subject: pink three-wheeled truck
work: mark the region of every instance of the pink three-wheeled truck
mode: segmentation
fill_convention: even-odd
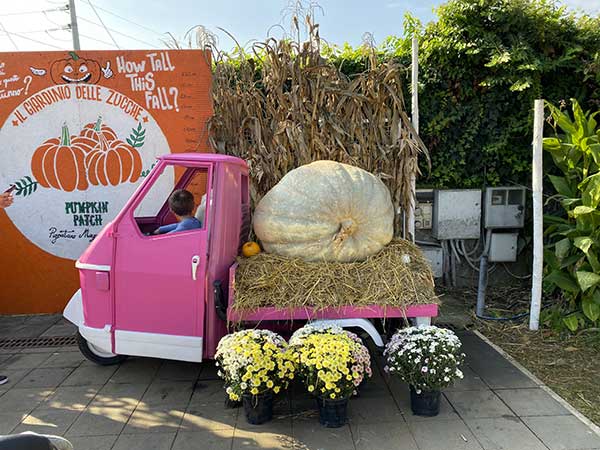
[[[81,289],[76,292],[64,310],[64,316],[78,327],[80,348],[86,357],[99,364],[113,364],[130,355],[197,362],[214,357],[218,342],[227,332],[227,322],[268,325],[269,321],[330,321],[345,327],[361,328],[368,333],[376,345],[383,346],[382,338],[369,319],[388,317],[413,317],[418,324],[430,323],[430,318],[437,315],[437,305],[419,305],[403,309],[387,307],[345,307],[314,311],[304,308],[296,310],[280,310],[269,307],[245,313],[232,309],[235,291],[235,260],[250,230],[250,220],[248,166],[239,158],[217,154],[181,153],[160,157],[155,167],[111,223],[106,225],[76,263],[80,276]],[[189,189],[198,199],[203,198],[195,214],[202,224],[202,228],[170,234],[152,235],[152,230],[176,220],[168,208],[167,199],[172,189]]]

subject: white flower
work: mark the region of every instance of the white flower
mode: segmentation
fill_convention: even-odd
[[[447,376],[445,376],[444,379],[445,382],[449,382],[450,380],[451,379]]]
[[[240,386],[243,390],[247,389],[248,386],[246,382],[242,382],[240,385]]]
[[[428,372],[428,368],[427,366],[423,366],[421,369],[422,374],[423,373],[427,373]]]

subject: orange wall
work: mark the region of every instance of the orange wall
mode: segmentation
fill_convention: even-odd
[[[25,175],[33,176],[32,158],[37,146],[49,139],[60,137],[60,122],[67,122],[72,139],[99,115],[117,132],[119,139],[125,141],[129,129],[140,123],[148,132],[143,146],[138,149],[143,161],[142,169],[149,169],[154,157],[167,152],[209,151],[205,125],[212,112],[209,92],[211,80],[209,55],[197,50],[165,50],[170,67],[152,65],[148,55],[154,53],[154,61],[158,60],[160,51],[80,51],[74,57],[67,52],[0,53],[0,182],[0,192]],[[39,313],[59,313],[79,286],[78,274],[74,266],[76,257],[72,250],[69,257],[64,257],[44,240],[49,225],[70,219],[65,217],[65,202],[104,199],[111,202],[125,192],[129,195],[142,180],[133,177],[116,186],[101,184],[66,192],[64,187],[43,186],[39,179],[38,189],[28,196],[18,195],[10,209],[0,212],[0,314]],[[105,98],[94,102],[88,98],[83,100],[74,98],[42,107],[39,112],[24,104],[42,91],[49,92],[64,84],[60,77],[65,65],[75,66],[75,74],[84,60],[90,60],[89,69],[94,69],[93,76],[80,86],[100,86]],[[134,119],[120,108],[108,104],[107,92],[121,93],[141,107],[142,114]],[[151,78],[155,86],[143,85],[139,91],[127,75]],[[120,198],[103,217],[105,223],[114,217],[125,200]],[[94,60],[102,70],[109,64],[112,74],[108,77],[97,72]],[[126,70],[135,67],[122,65],[125,60],[139,64],[134,70]],[[78,253],[87,243],[76,241]],[[76,84],[68,83],[69,89],[75,94]],[[168,142],[167,148],[158,147],[157,142]],[[164,94],[160,102],[156,100],[159,90]],[[143,70],[139,70],[141,61],[146,61]],[[38,244],[32,243],[33,235],[37,236]],[[90,230],[97,233],[101,227]],[[99,147],[92,151],[105,151]]]

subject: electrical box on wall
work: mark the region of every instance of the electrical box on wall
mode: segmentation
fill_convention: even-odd
[[[480,237],[481,217],[481,190],[436,190],[434,194],[433,211],[432,233],[435,238],[440,240],[453,239],[477,239]]]
[[[417,202],[415,210],[415,228],[425,230],[432,228],[432,212],[433,208],[432,203],[425,203]]]
[[[489,253],[489,260],[492,262],[515,262],[517,259],[518,233],[492,233],[491,237]]]
[[[443,252],[441,247],[428,245],[421,245],[419,246],[422,251],[424,255],[428,260],[432,269],[434,278],[438,278],[442,277],[443,273]]]
[[[416,192],[415,219],[415,229],[422,230],[430,230],[432,227],[433,201],[434,193],[432,189],[417,189]]]
[[[502,228],[522,228],[524,224],[525,194],[525,189],[518,187],[495,187],[486,189],[485,202],[485,220],[484,222],[485,228],[495,229]]]

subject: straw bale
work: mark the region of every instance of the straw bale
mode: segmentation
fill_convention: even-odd
[[[406,240],[394,240],[380,252],[360,262],[345,263],[337,262],[307,262],[299,259],[264,253],[248,258],[239,257],[235,283],[235,296],[234,309],[243,311],[254,310],[260,307],[273,306],[280,308],[312,307],[318,309],[330,307],[375,305],[401,307],[438,302],[434,289],[433,275],[429,263],[417,246]]]

